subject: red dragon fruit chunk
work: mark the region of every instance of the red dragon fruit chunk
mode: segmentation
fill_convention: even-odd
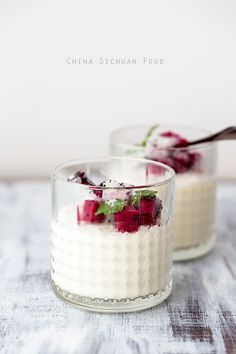
[[[183,147],[188,145],[188,140],[182,137],[178,134],[171,131],[167,131],[167,132],[160,133],[162,134],[160,135],[164,137],[175,138],[177,142],[176,141],[175,147]]]
[[[131,206],[126,206],[123,210],[116,213],[115,214],[115,221],[120,222],[126,222],[134,223],[138,222],[139,212],[135,207]]]
[[[98,189],[93,189],[93,192],[97,197],[102,198],[103,191]]]
[[[155,202],[155,199],[146,198],[142,198],[140,201],[139,209],[140,215],[140,224],[143,225],[152,225],[156,224]]]
[[[148,198],[143,198],[140,200],[140,204],[139,209],[140,213],[147,213],[152,214],[153,212],[155,201],[154,199]]]
[[[163,158],[161,157],[157,159],[152,160],[166,164],[174,169],[176,173],[184,173],[188,171],[193,169],[195,170],[199,170],[199,166],[201,161],[201,155],[197,153],[192,152],[188,149],[180,149],[187,146],[188,140],[184,138],[178,134],[171,131],[167,131],[160,134],[161,136],[169,138],[175,138],[176,142],[172,147],[178,149],[167,149],[167,156]],[[150,170],[150,174],[159,174],[159,170],[154,165]]]
[[[138,223],[131,223],[125,222],[119,221],[121,222],[116,222],[115,226],[116,226],[117,231],[122,232],[127,232],[131,233],[136,232],[138,231],[139,225]]]
[[[99,223],[103,222],[104,218],[105,218],[104,214],[95,215],[95,214],[98,209],[100,204],[98,201],[92,200],[85,200],[83,208],[82,219],[82,221],[84,221],[92,223]]]
[[[179,135],[171,131],[167,131],[160,134],[160,135],[164,137],[178,137]]]
[[[123,232],[135,232],[138,230],[139,226],[139,211],[135,208],[131,206],[126,206],[122,211],[115,213],[115,226],[118,231]]]

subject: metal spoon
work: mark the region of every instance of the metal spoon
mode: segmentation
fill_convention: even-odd
[[[232,126],[221,130],[221,131],[210,135],[210,136],[200,139],[193,141],[188,143],[187,146],[195,145],[197,144],[209,142],[216,141],[225,140],[236,139],[236,126]]]

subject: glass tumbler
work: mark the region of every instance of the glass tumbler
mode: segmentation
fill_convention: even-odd
[[[102,312],[126,312],[140,310],[153,306],[161,302],[170,294],[172,285],[172,224],[174,185],[174,171],[169,167],[163,164],[143,159],[113,157],[97,160],[78,160],[65,163],[55,169],[52,178],[51,270],[52,287],[54,291],[61,299],[85,309]]]
[[[210,133],[200,129],[171,125],[160,125],[158,126],[137,126],[129,127],[113,132],[110,139],[111,152],[113,155],[128,156],[133,156],[150,159],[164,163],[172,167],[176,173],[175,203],[174,224],[174,251],[173,256],[174,260],[186,260],[202,256],[207,253],[213,248],[215,241],[215,210],[216,188],[217,143],[212,143],[199,144],[188,147],[184,147],[185,143],[208,135]],[[155,175],[156,171],[154,166],[152,173]]]

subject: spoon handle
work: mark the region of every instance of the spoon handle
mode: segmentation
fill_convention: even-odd
[[[188,145],[193,145],[207,142],[224,140],[235,139],[236,139],[236,126],[233,126],[226,128],[219,132],[211,135],[207,137],[190,142],[189,143]]]

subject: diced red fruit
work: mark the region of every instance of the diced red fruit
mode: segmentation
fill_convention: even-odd
[[[140,214],[140,225],[154,225],[156,223],[154,218],[153,215],[147,213],[144,213]]]
[[[194,153],[189,151],[176,151],[172,156],[173,161],[174,163],[174,167],[173,167],[177,173],[182,173],[187,171],[193,168],[193,167],[196,168],[196,163],[200,160],[200,156],[198,153]]]
[[[126,206],[122,211],[115,213],[115,226],[118,232],[128,232],[132,233],[137,231],[139,227],[139,211],[135,208],[131,206]]]
[[[186,147],[188,144],[188,140],[184,138],[179,137],[177,143],[176,142],[175,147]]]
[[[178,134],[171,131],[166,131],[168,132],[164,132],[160,135],[164,137],[175,138],[177,141],[175,145],[175,147],[183,147],[188,145],[188,140],[182,137]]]
[[[140,225],[150,225],[148,226],[154,225],[160,222],[162,203],[159,198],[141,198],[138,209],[132,206],[125,207],[122,211],[115,213],[115,226],[118,232],[128,232],[132,233],[137,231]]]
[[[97,197],[102,198],[103,191],[102,190],[94,189],[93,192]]]
[[[146,198],[141,198],[140,203],[139,209],[140,213],[147,213],[152,214],[154,207],[155,200],[154,199]]]
[[[164,137],[171,137],[169,138],[174,137],[179,137],[179,135],[171,131],[167,131],[160,134],[160,135]]]
[[[116,226],[117,231],[122,232],[126,232],[130,233],[137,232],[139,227],[139,224],[134,223],[130,223],[124,222],[120,221],[122,222],[116,222],[115,226]]]
[[[161,210],[161,202],[159,198],[152,199],[150,198],[142,198],[140,201],[139,209],[140,217],[140,225],[153,225],[157,224],[158,220],[160,220]]]
[[[84,204],[83,209],[81,220],[84,221],[92,223],[99,223],[103,222],[104,218],[105,218],[104,214],[95,215],[95,214],[98,209],[100,204],[98,201],[92,200],[85,200]]]
[[[158,161],[168,165],[174,169],[176,173],[183,173],[193,168],[200,159],[200,155],[196,153],[192,152],[188,150],[177,150],[171,151],[170,149],[169,153],[169,157],[162,159],[158,159]],[[175,133],[171,131],[166,131],[160,135],[164,137],[175,138],[177,141],[174,147],[183,147],[187,146],[188,142],[188,140]],[[152,174],[157,174],[154,169]]]
[[[187,151],[176,151],[173,157],[174,157],[175,161],[181,164],[182,165],[189,166],[191,163],[191,156],[189,152]]]
[[[191,152],[186,150],[187,151],[178,151],[170,152],[170,153],[169,157],[161,159],[155,160],[156,161],[160,162],[167,165],[171,167],[175,170],[176,173],[183,173],[188,171],[194,168],[196,171],[197,165],[197,164],[200,160],[201,157],[200,154]],[[157,166],[151,166],[150,173],[154,174],[158,174],[159,170],[155,168]]]
[[[115,221],[120,222],[127,222],[134,223],[138,222],[139,212],[135,207],[131,206],[126,206],[123,210],[116,213],[115,214]]]

